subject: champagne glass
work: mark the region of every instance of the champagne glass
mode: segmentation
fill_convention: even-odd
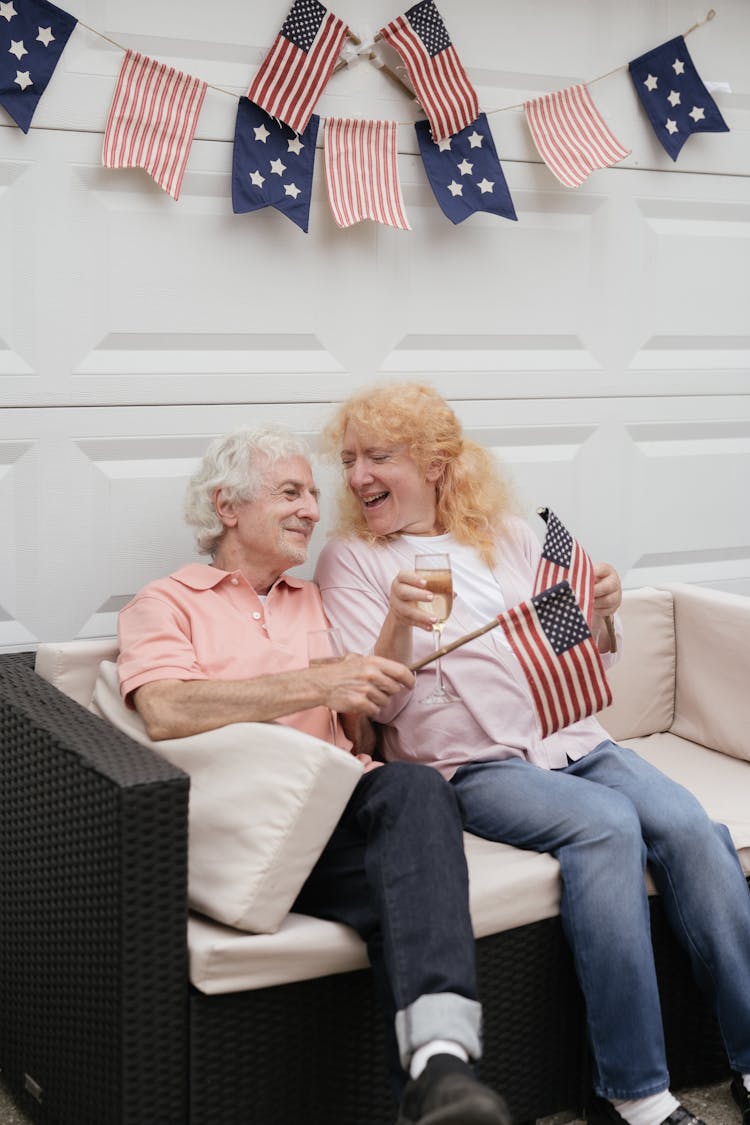
[[[320,666],[341,661],[345,658],[346,654],[340,630],[336,628],[326,628],[307,632],[308,667]],[[336,713],[329,709],[329,716],[331,743],[336,744]]]
[[[427,588],[433,595],[433,601],[417,603],[420,608],[438,619],[432,627],[436,652],[440,649],[442,629],[452,610],[453,590],[450,554],[420,554],[415,557],[415,570],[420,577],[426,581]],[[436,683],[432,692],[419,701],[423,703],[448,703],[457,701],[458,697],[446,689],[443,683],[440,656],[435,661]]]

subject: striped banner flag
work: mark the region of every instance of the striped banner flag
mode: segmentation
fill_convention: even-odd
[[[440,13],[432,0],[422,0],[380,30],[378,36],[390,44],[402,58],[415,93],[429,121],[433,140],[437,143],[457,133],[473,122],[479,115],[478,97],[454,48]]]
[[[589,626],[592,622],[594,593],[594,566],[588,554],[570,534],[554,512],[547,508],[539,508],[538,513],[546,524],[545,536],[533,588],[535,595],[562,581],[567,581],[571,587]]]
[[[608,706],[612,697],[597,647],[569,583],[563,581],[500,615],[498,619],[512,649],[521,665],[530,688],[540,725],[542,738]]]
[[[330,77],[349,31],[347,25],[317,0],[295,0],[274,43],[250,85],[247,98],[298,133],[304,132],[318,100]]]
[[[128,50],[121,68],[105,131],[102,160],[105,167],[114,168],[144,168],[162,188],[177,200],[207,87],[206,83],[132,50]]]
[[[564,186],[576,187],[583,183],[592,171],[610,166],[625,158],[629,153],[612,134],[596,108],[586,85],[578,84],[524,103],[526,118],[535,144],[542,158],[556,177]]]
[[[411,229],[407,219],[401,194],[397,163],[397,123],[392,121],[327,118],[325,133],[325,163],[330,205],[338,227],[347,227],[365,219],[369,219],[405,230]]]

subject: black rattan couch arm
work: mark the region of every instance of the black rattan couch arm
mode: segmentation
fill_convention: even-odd
[[[187,834],[188,778],[179,770],[99,719],[36,675],[31,654],[0,655],[0,1068],[16,1092],[25,1088],[24,1107],[40,1121],[75,1121],[80,1125],[183,1125],[187,1115]]]

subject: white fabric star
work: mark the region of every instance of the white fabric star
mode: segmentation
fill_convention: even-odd
[[[684,72],[684,62],[678,59],[671,65],[676,75],[682,75]]]
[[[280,176],[281,176],[286,169],[286,165],[284,165],[280,158],[270,162],[271,172]]]
[[[492,192],[494,187],[494,182],[488,181],[485,177],[482,181],[478,182],[477,186],[479,187],[481,193],[483,194]]]
[[[436,143],[438,148],[440,152],[446,151],[450,151],[451,147],[451,138],[446,138]]]
[[[24,90],[29,86],[33,84],[28,71],[24,72],[17,71],[16,74],[15,83],[19,85],[22,90]]]
[[[681,97],[679,92],[672,90],[668,96],[667,99],[673,107],[680,104],[681,100]]]
[[[473,163],[469,162],[464,158],[461,163],[457,165],[457,169],[461,175],[471,175],[473,168]]]
[[[453,197],[462,196],[463,186],[453,181],[446,187],[451,193]]]
[[[705,113],[702,107],[693,106],[692,110],[690,111],[689,115],[696,123],[700,120],[703,120],[705,117]]]
[[[3,2],[0,0],[0,17],[4,17],[9,23],[13,16],[18,14],[15,9],[12,0],[8,2]]]
[[[254,128],[254,132],[256,141],[261,142],[265,144],[270,133],[263,123],[259,126]]]
[[[482,146],[483,140],[483,136],[475,131],[474,131],[469,135],[468,139],[471,148],[477,148]]]
[[[678,129],[677,123],[671,119],[667,119],[666,124],[666,130],[671,134],[677,133]]]
[[[11,40],[11,45],[8,52],[12,54],[20,61],[23,56],[28,53],[22,41],[15,41]]]
[[[39,25],[38,30],[37,41],[41,42],[46,48],[50,43],[56,39],[55,38],[50,27],[43,28]]]
[[[288,151],[296,155],[300,155],[301,151],[305,146],[301,141],[298,135],[293,138],[288,139]]]
[[[249,173],[251,181],[254,186],[261,188],[265,181],[265,177],[261,174],[259,170],[255,170],[257,171]]]
[[[301,192],[301,190],[293,183],[284,185],[285,194],[292,197],[296,199]]]
[[[649,74],[644,81],[644,84],[650,92],[657,88],[658,84],[658,80],[656,76]]]

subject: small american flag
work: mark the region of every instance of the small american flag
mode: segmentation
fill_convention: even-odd
[[[35,110],[44,93],[77,22],[75,18],[46,0],[0,0],[0,103],[24,133],[28,133]]]
[[[473,122],[479,114],[478,96],[467,75],[453,45],[441,16],[432,0],[422,0],[380,30],[379,35],[395,49],[402,59],[417,97],[429,120],[434,142],[439,142],[460,131]]]
[[[295,0],[274,43],[250,85],[247,97],[270,115],[278,118],[297,133],[302,133],[307,126],[316,104],[330,77],[348,33],[348,26],[317,0]]]
[[[593,617],[594,566],[589,555],[571,535],[555,514],[549,508],[540,508],[539,514],[546,524],[545,538],[532,592],[538,594],[556,584],[568,580],[589,626]]]
[[[207,88],[206,83],[129,49],[122,65],[105,130],[102,159],[104,167],[117,168],[139,167],[146,170],[158,184],[177,201],[179,194],[196,126]]]
[[[330,205],[338,227],[348,227],[366,218],[405,230],[411,229],[407,219],[401,194],[397,163],[397,122],[351,119],[335,119],[327,118],[325,133],[325,161]]]
[[[599,653],[583,614],[567,581],[563,581],[500,615],[498,619],[512,649],[522,667],[531,691],[540,725],[542,738],[608,706],[612,698]]]
[[[524,103],[526,118],[535,144],[542,158],[559,181],[565,186],[576,187],[583,183],[592,171],[611,166],[630,154],[613,135],[596,108],[586,85],[578,84]]]

